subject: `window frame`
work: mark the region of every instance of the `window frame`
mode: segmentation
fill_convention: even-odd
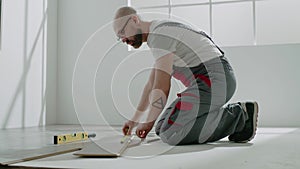
[[[170,20],[172,17],[172,9],[179,7],[188,7],[204,5],[208,5],[209,7],[209,30],[208,34],[213,38],[214,37],[213,32],[214,25],[213,24],[213,7],[214,5],[223,4],[244,3],[242,2],[252,2],[252,25],[253,29],[252,36],[252,43],[254,46],[257,45],[257,36],[256,17],[256,2],[259,1],[265,1],[263,0],[228,0],[230,1],[221,0],[216,2],[213,0],[208,0],[208,2],[190,3],[174,4],[173,5],[172,0],[168,0],[168,4],[166,5],[161,5],[145,6],[136,8],[137,10],[148,9],[163,8],[167,8],[168,10],[168,15]],[[127,0],[127,6],[133,6],[131,0]],[[132,48],[127,48],[130,50],[132,50]]]

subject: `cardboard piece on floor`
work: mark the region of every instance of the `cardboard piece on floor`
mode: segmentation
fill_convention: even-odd
[[[139,140],[136,136],[129,137],[123,142],[125,143],[121,143],[123,136],[119,135],[120,136],[115,136],[103,138],[99,140],[94,141],[94,142],[87,145],[83,147],[83,149],[73,154],[80,157],[117,157],[121,156],[126,149],[131,145],[129,144],[136,144],[136,142],[140,142],[140,138]]]
[[[153,133],[149,133],[147,139],[142,141],[141,139],[136,136],[133,136],[130,141],[131,142],[127,142],[125,141],[122,145],[121,141],[123,136],[115,136],[103,138],[99,140],[94,141],[94,142],[84,146],[82,150],[75,152],[74,155],[82,157],[100,157],[98,158],[105,157],[119,157],[123,155],[124,154],[128,155],[129,151],[126,151],[134,147],[141,146],[141,148],[144,147],[150,148],[152,147],[148,145],[155,143],[160,144],[161,142],[160,138]],[[163,149],[166,149],[166,146],[163,146]],[[167,148],[169,149],[169,145]]]
[[[12,150],[8,153],[4,154],[1,154],[0,162],[0,166],[3,165],[9,165],[18,163],[23,162],[39,159],[57,155],[68,153],[76,151],[81,150],[85,143],[72,143],[74,144],[58,145],[54,145],[49,147],[45,147],[37,149],[23,150]]]

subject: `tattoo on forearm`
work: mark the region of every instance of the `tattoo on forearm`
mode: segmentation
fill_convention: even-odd
[[[163,109],[164,107],[163,98],[162,97],[156,100],[156,101],[152,103],[152,106],[158,108],[159,109]]]

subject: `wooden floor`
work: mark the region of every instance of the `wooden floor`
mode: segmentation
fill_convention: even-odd
[[[116,158],[82,158],[74,156],[72,152],[40,159],[23,162],[18,162],[19,159],[51,152],[61,151],[76,147],[84,147],[85,143],[78,143],[60,146],[53,145],[53,136],[59,134],[73,133],[79,131],[86,131],[90,133],[95,133],[98,135],[92,140],[98,143],[100,139],[112,138],[120,135],[120,127],[88,126],[83,129],[79,126],[69,125],[59,125],[39,128],[14,129],[0,130],[0,163],[11,162],[15,163],[7,166],[15,168],[21,167],[54,168],[104,168],[108,169],[123,168],[139,168],[148,169],[161,168],[165,169],[170,168],[201,168],[218,169],[222,168],[239,169],[300,169],[300,128],[259,128],[255,139],[249,143],[243,144],[231,143],[225,138],[217,142],[203,145],[175,146],[177,147],[170,146],[158,141],[156,136],[151,134],[148,139],[141,144],[132,146],[125,151],[122,157]],[[146,142],[152,139],[157,140],[152,142]],[[0,168],[6,167],[2,165]],[[102,146],[100,141],[100,147]]]

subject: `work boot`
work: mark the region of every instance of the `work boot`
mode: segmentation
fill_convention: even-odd
[[[256,102],[245,102],[243,103],[239,103],[244,110],[248,115],[248,120],[246,120],[245,125],[242,131],[234,133],[228,137],[230,141],[236,142],[239,143],[246,143],[254,138],[254,137],[256,133],[257,126],[258,110],[258,103]]]

